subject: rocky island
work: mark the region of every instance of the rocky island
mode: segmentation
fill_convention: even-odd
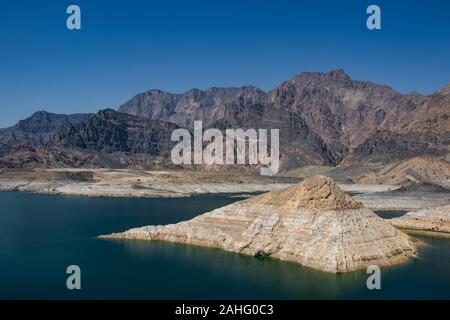
[[[227,251],[256,256],[268,256],[282,260],[295,262],[308,267],[331,273],[342,273],[366,268],[370,265],[389,266],[404,262],[416,256],[419,242],[391,225],[341,190],[333,180],[324,176],[314,176],[301,183],[279,190],[273,191],[214,210],[187,221],[165,226],[147,226],[109,235],[99,236],[104,238],[154,240],[175,242],[207,247],[223,249]]]

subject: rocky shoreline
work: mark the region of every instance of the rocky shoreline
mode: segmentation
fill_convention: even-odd
[[[51,169],[39,171],[19,172],[0,172],[0,191],[18,191],[42,194],[67,195],[76,195],[96,197],[131,197],[135,198],[148,197],[181,197],[204,194],[233,194],[265,192],[290,185],[290,179],[262,179],[258,177],[217,174],[176,171],[151,171],[129,170],[95,169]]]
[[[216,194],[230,194],[238,196],[244,194],[248,197],[260,193],[282,189],[292,185],[301,180],[283,177],[274,177],[246,176],[234,173],[206,173],[183,171],[150,171],[128,170],[94,169],[72,169],[62,168],[37,171],[19,172],[0,172],[0,191],[10,191],[29,192],[38,194],[83,196],[96,197],[127,197],[131,198],[178,197],[186,197],[195,195]],[[445,193],[396,191],[400,186],[375,184],[358,184],[338,183],[339,187],[346,192],[353,194],[355,199],[359,201],[372,210],[417,210],[450,204],[450,196]]]
[[[232,252],[256,256],[265,256],[298,263],[308,267],[331,273],[341,273],[364,269],[371,265],[386,267],[405,262],[416,257],[420,242],[393,227],[383,219],[341,190],[331,178],[316,176],[301,183],[283,189],[270,192],[220,208],[196,217],[191,220],[164,226],[147,226],[109,235],[100,236],[101,238],[146,240],[155,241],[167,241],[221,249]]]
[[[442,207],[426,209],[408,213],[401,217],[388,220],[395,227],[405,231],[410,234],[421,235],[426,235],[438,237],[450,238],[450,205],[442,206]]]

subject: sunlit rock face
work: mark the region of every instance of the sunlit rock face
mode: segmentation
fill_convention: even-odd
[[[418,243],[412,238],[393,227],[340,189],[332,179],[322,176],[315,176],[299,184],[280,190],[274,191],[223,207],[184,222],[163,226],[148,226],[129,230],[123,233],[109,235],[102,237],[169,241],[222,249],[233,252],[256,256],[267,256],[297,263],[313,268],[332,273],[338,273],[364,269],[370,265],[389,266],[403,262],[416,256]]]

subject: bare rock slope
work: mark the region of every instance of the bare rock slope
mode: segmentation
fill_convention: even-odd
[[[342,191],[332,179],[322,176],[315,176],[302,183],[280,190],[269,192],[259,196],[223,207],[181,223],[163,226],[148,226],[129,230],[123,233],[113,234],[101,237],[168,241],[223,249],[228,251],[257,256],[269,256],[283,260],[296,262],[309,267],[332,273],[347,272],[365,268],[370,265],[388,266],[400,263],[416,256],[417,250],[413,239],[390,225],[371,211]]]
[[[426,234],[434,236],[449,237],[450,239],[450,205],[440,207],[427,209],[414,212],[410,212],[401,217],[389,220],[392,225],[403,230],[406,232],[414,234]]]
[[[326,73],[307,72],[297,75],[267,93],[251,85],[238,88],[212,88],[205,90],[193,89],[181,94],[173,94],[157,90],[151,90],[137,95],[120,107],[118,112],[103,110],[94,115],[61,115],[39,112],[12,127],[0,130],[0,168],[28,169],[40,167],[40,162],[54,168],[61,165],[91,167],[161,169],[173,168],[171,161],[167,161],[172,145],[171,132],[179,127],[192,130],[194,121],[202,121],[203,129],[214,128],[224,132],[228,129],[278,129],[280,141],[280,173],[309,165],[320,166],[380,166],[417,157],[435,157],[443,166],[450,153],[450,100],[449,85],[429,96],[413,93],[403,95],[388,87],[365,81],[352,80],[343,70],[334,70]],[[245,172],[259,171],[251,166],[234,166]],[[45,147],[49,150],[21,150],[22,147]],[[69,161],[55,161],[53,155],[57,154],[57,158],[77,158]],[[23,162],[15,160],[25,156],[27,161]],[[73,153],[82,153],[80,161]],[[209,170],[208,165],[195,168]]]
[[[15,148],[25,146],[32,147],[43,146],[48,144],[57,128],[61,125],[67,123],[72,125],[76,125],[88,120],[93,115],[89,114],[73,114],[69,115],[59,114],[55,114],[44,111],[38,111],[31,116],[25,119],[20,121],[15,125],[8,128],[0,129],[0,158]]]

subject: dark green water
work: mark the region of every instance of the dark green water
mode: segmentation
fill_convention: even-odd
[[[379,216],[385,219],[390,219],[400,217],[407,213],[407,211],[400,211],[402,210],[394,211],[386,210],[382,210],[376,212]]]
[[[296,264],[283,262],[268,258],[257,258],[228,253],[218,250],[166,243],[138,241],[124,241],[97,239],[97,235],[120,231],[141,225],[175,223],[240,199],[221,196],[207,196],[179,199],[114,199],[35,195],[23,193],[0,193],[0,298],[30,298],[34,299],[49,298],[75,299],[82,298],[193,299],[200,298],[213,299],[217,298],[324,299],[381,299],[450,298],[450,241],[442,239],[420,238],[429,245],[421,250],[420,259],[398,266],[382,270],[381,290],[370,291],[366,287],[367,276],[364,271],[336,276],[305,268]],[[66,288],[66,267],[73,264],[80,265],[82,289],[70,291]]]

